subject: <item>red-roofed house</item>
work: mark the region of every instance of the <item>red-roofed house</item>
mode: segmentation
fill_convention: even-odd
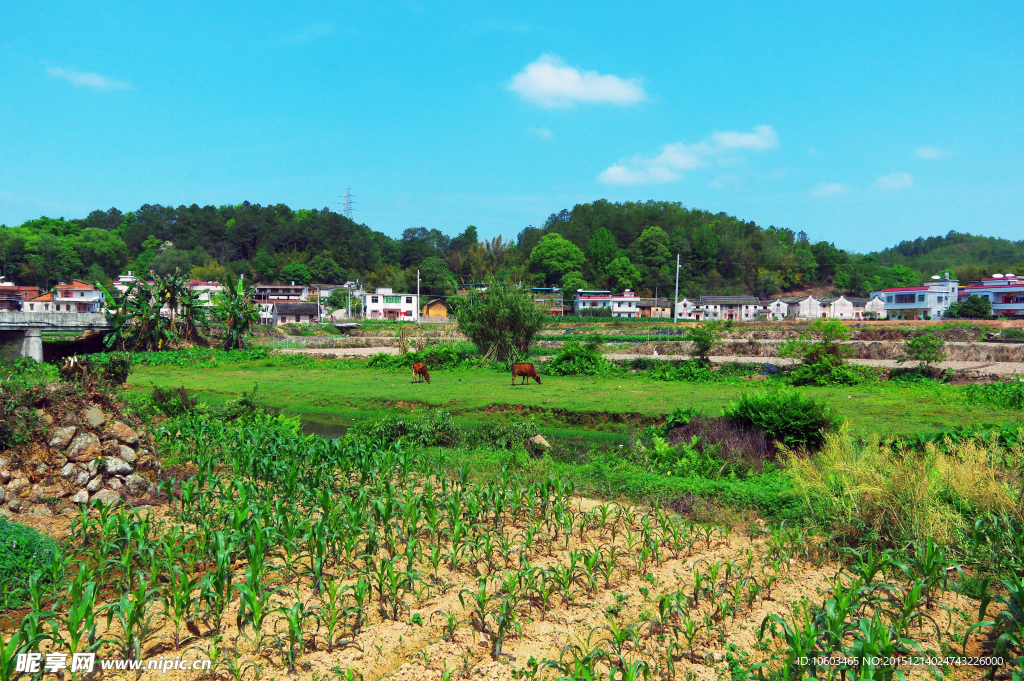
[[[972,294],[988,299],[991,303],[993,315],[1007,317],[1024,317],[1024,276],[1019,276],[1015,274],[1005,274],[986,278],[978,282],[973,282],[961,288],[959,294],[959,301],[966,301]]]
[[[96,286],[80,280],[74,280],[69,284],[61,283],[54,287],[53,291],[27,300],[23,305],[23,311],[32,312],[91,313],[100,313],[103,300],[103,294]]]
[[[935,279],[922,286],[894,287],[872,292],[869,297],[880,297],[884,300],[886,316],[891,319],[924,319],[926,316],[935,319],[941,318],[952,303],[957,302],[959,293],[959,282],[950,278],[947,272],[944,279]]]

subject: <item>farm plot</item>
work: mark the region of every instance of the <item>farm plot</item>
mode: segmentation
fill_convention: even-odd
[[[167,508],[84,511],[72,522],[66,586],[55,572],[32,579],[29,606],[5,633],[0,678],[14,678],[15,652],[97,652],[100,658],[181,657],[212,661],[205,678],[410,679],[499,678],[737,678],[749,673],[790,678],[826,674],[813,655],[876,657],[955,654],[974,620],[977,604],[950,591],[949,556],[930,542],[905,564],[877,553],[854,554],[851,566],[842,570],[827,542],[784,527],[748,532],[735,527],[692,523],[672,511],[593,503],[575,496],[571,483],[553,477],[533,482],[508,469],[489,480],[475,480],[468,468],[451,469],[435,456],[405,447],[299,437],[272,418],[255,417],[242,427],[186,417],[165,433],[169,456],[191,463],[187,474],[163,483],[173,502]],[[946,677],[977,678],[979,668],[945,668]],[[906,667],[908,678],[930,677],[937,668]],[[893,669],[882,662],[869,678],[892,678]],[[199,672],[170,671],[166,678],[200,679]],[[134,678],[136,673],[107,671],[100,678]],[[970,637],[968,652],[979,653],[979,641]]]

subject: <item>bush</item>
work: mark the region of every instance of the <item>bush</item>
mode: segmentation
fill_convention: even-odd
[[[687,339],[692,343],[691,350],[691,356],[705,367],[710,365],[710,356],[714,346],[718,344],[721,338],[723,326],[721,322],[710,321],[695,327],[688,332]]]
[[[945,341],[932,333],[925,333],[918,336],[906,339],[904,343],[904,356],[896,361],[900,364],[909,361],[917,361],[919,368],[929,369],[932,364],[942,361],[945,355],[942,349]]]
[[[533,454],[534,448],[529,440],[539,434],[539,428],[533,420],[517,420],[506,423],[488,423],[469,433],[466,437],[467,446],[480,446],[500,449],[511,450],[524,447]]]
[[[684,412],[676,410],[666,423],[666,439],[670,444],[694,449],[715,462],[714,467],[703,475],[716,479],[724,475],[740,475],[757,474],[763,472],[767,463],[776,458],[776,448],[772,439],[763,431],[726,418],[707,417],[690,411]]]
[[[159,411],[169,417],[174,418],[188,413],[194,410],[198,403],[198,398],[189,396],[188,391],[185,387],[163,389],[158,386],[154,386],[151,396],[152,405]]]
[[[390,415],[377,419],[369,419],[356,422],[346,433],[346,440],[369,439],[376,442],[392,443],[401,439],[408,443],[420,446],[436,446],[455,447],[463,441],[464,433],[452,420],[450,412],[436,411],[426,419],[399,415]]]
[[[1019,380],[1003,383],[982,384],[963,386],[963,393],[964,401],[969,405],[983,405],[1009,409],[1024,409],[1024,383]]]
[[[27,599],[29,578],[33,573],[40,572],[44,575],[42,582],[53,581],[53,568],[60,563],[60,555],[56,543],[50,538],[26,526],[11,522],[0,516],[0,594],[4,594],[0,602],[0,611],[6,611],[19,606]]]
[[[103,379],[115,385],[120,385],[126,383],[131,371],[131,354],[122,352],[113,352],[107,361],[102,373]]]
[[[789,374],[793,385],[820,385],[853,384],[861,382],[864,378],[863,374],[850,366],[845,360],[853,353],[853,349],[843,343],[850,338],[850,330],[838,320],[817,319],[795,339],[787,341],[780,347],[779,355],[783,357],[797,357],[803,362]]]
[[[544,366],[545,373],[560,376],[600,375],[608,373],[613,369],[613,365],[598,352],[598,340],[596,336],[591,336],[585,343],[574,340],[565,341],[563,348]]]
[[[456,318],[458,329],[468,337],[480,350],[487,357],[507,362],[526,355],[533,338],[543,327],[547,318],[546,313],[536,305],[527,288],[507,283],[494,283],[483,289],[473,289],[467,295],[449,298],[449,305]]]
[[[836,426],[836,418],[833,411],[820,402],[795,391],[774,390],[755,394],[742,393],[737,402],[730,402],[723,412],[725,417],[741,425],[753,427],[762,430],[777,441],[790,448],[805,446],[816,447],[822,443],[827,432]]]

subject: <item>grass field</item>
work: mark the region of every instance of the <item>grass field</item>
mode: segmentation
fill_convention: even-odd
[[[531,408],[540,423],[573,431],[622,433],[628,428],[614,418],[601,418],[601,414],[631,413],[652,417],[669,414],[676,408],[693,408],[715,416],[742,392],[765,389],[759,383],[744,386],[655,381],[643,378],[543,377],[543,383],[512,387],[509,374],[487,370],[469,371],[433,371],[431,384],[413,383],[406,371],[394,372],[361,368],[358,363],[325,361],[303,366],[283,365],[273,359],[205,368],[136,366],[129,382],[133,389],[182,386],[198,392],[203,400],[218,404],[258,385],[260,394],[267,403],[289,413],[328,422],[373,417],[384,411],[442,408],[453,413],[457,420],[468,422],[505,417],[511,408]],[[935,431],[951,426],[983,423],[1006,424],[1019,422],[1018,412],[962,404],[954,387],[935,385],[874,384],[865,386],[830,388],[800,388],[807,394],[827,401],[841,416],[851,421],[853,433],[891,435]]]

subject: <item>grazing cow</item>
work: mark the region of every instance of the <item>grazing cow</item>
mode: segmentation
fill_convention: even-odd
[[[541,380],[533,364],[531,363],[515,363],[512,367],[512,384],[514,387],[516,377],[523,376],[523,385],[531,378],[535,379],[538,384],[541,384]]]
[[[421,362],[417,362],[412,365],[413,377],[415,383],[418,377],[422,377],[429,385],[430,381],[430,377],[425,364]]]

